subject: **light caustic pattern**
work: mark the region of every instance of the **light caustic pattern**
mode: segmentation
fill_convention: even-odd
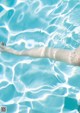
[[[7,108],[7,113],[78,113],[77,109],[80,99],[80,68],[46,58],[35,58],[29,57],[17,56],[7,53],[0,53],[0,106],[6,106]],[[80,1],[78,0],[24,0],[0,0],[0,42],[5,42],[7,46],[11,47],[17,50],[29,49],[35,47],[44,47],[42,46],[61,48],[68,49],[72,49],[70,50],[77,48],[80,44]]]

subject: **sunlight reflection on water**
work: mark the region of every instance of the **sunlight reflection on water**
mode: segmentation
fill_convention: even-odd
[[[20,57],[6,53],[0,53],[0,106],[5,105],[7,108],[7,113],[62,113],[79,113],[77,112],[79,101],[79,97],[80,91],[79,93],[80,83],[80,68],[76,67],[49,59],[45,59],[25,57]],[[6,0],[1,0],[0,3],[0,41],[2,41],[6,43],[6,45],[18,50],[26,49],[36,47],[43,46],[47,45],[49,47],[53,47],[69,49],[74,49],[80,45],[80,31],[79,27],[80,23],[79,16],[80,16],[79,12],[80,8],[80,1],[78,0],[42,0],[10,0],[4,1]]]

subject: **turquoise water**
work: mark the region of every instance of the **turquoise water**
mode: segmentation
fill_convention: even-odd
[[[17,56],[7,53],[0,53],[0,106],[6,106],[7,108],[7,113],[78,113],[77,108],[78,110],[78,106],[80,99],[80,67],[77,67],[73,66],[46,58],[42,58],[22,57]],[[50,47],[63,48],[71,50],[77,48],[80,44],[80,0],[0,0],[0,42],[5,42],[7,46],[11,47],[17,50],[29,49],[35,47],[46,46]]]

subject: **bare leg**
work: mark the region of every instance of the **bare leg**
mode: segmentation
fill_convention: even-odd
[[[78,66],[80,66],[80,47],[78,47],[78,48],[72,51],[70,56],[71,64]]]
[[[27,50],[19,51],[13,49],[9,47],[3,46],[5,45],[0,44],[0,48],[2,51],[17,55],[23,56],[27,56],[41,58],[51,58],[58,61],[66,62],[66,63],[78,66],[80,66],[80,48],[78,48],[74,50],[70,51],[70,50],[61,49],[51,48],[47,48],[43,47],[35,48]]]
[[[6,52],[16,55],[20,55],[20,52],[11,48],[6,46],[2,43],[0,43],[0,51],[2,52]]]
[[[50,48],[38,47],[40,48],[35,48],[27,50],[22,51],[18,54],[25,56],[28,56],[42,58],[51,58],[58,61],[66,62],[66,63],[78,66],[80,66],[80,47],[74,50],[70,50],[60,49],[54,48]]]
[[[78,66],[80,66],[80,47],[74,50],[70,50],[60,49],[54,48],[50,48],[38,47],[40,48],[35,48],[23,51],[20,52],[20,55],[27,56],[35,57],[42,58],[51,58],[58,61],[66,62],[66,63]]]
[[[52,59],[65,62],[70,63],[69,58],[71,51],[62,49],[50,48],[38,47],[40,48],[35,48],[28,50],[23,51],[22,50],[21,55],[28,56],[36,57],[41,58],[52,58]]]

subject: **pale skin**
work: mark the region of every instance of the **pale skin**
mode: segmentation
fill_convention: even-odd
[[[54,48],[42,47],[34,48],[26,50],[18,51],[9,47],[5,46],[4,43],[0,43],[0,50],[1,52],[5,52],[19,56],[27,56],[39,58],[48,58],[58,61],[64,62],[72,65],[79,66],[80,66],[80,47],[79,47],[74,50],[69,50]]]

